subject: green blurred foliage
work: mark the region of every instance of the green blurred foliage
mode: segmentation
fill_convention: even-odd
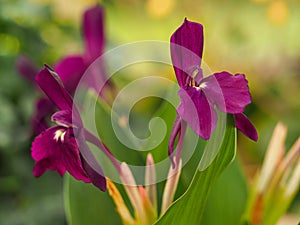
[[[183,1],[169,0],[162,1],[152,0],[126,0],[122,1],[105,0],[106,16],[107,49],[129,42],[141,40],[159,40],[168,41],[171,34],[182,22],[184,17],[205,24],[205,41],[204,60],[213,71],[227,70],[233,73],[246,73],[254,102],[247,110],[247,114],[255,124],[259,133],[259,143],[254,143],[239,135],[238,149],[247,175],[251,178],[262,160],[273,129],[277,121],[282,121],[288,125],[289,130],[287,150],[300,134],[298,122],[300,114],[300,42],[298,37],[300,30],[300,3],[296,0],[261,0],[199,1],[187,0]],[[34,0],[1,0],[0,5],[0,203],[0,224],[8,225],[31,224],[65,224],[63,208],[61,178],[54,173],[48,172],[41,178],[37,179],[32,176],[33,161],[30,157],[30,145],[32,140],[30,123],[34,102],[37,96],[34,86],[17,74],[15,65],[18,54],[26,54],[40,67],[45,63],[52,65],[59,58],[68,54],[77,53],[83,49],[80,30],[81,24],[80,19],[83,11],[97,1],[69,0],[64,1]],[[300,213],[299,202],[295,201],[290,211]],[[168,76],[174,78],[173,72],[168,72]]]

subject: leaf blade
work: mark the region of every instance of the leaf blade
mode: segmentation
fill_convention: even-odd
[[[203,171],[197,170],[192,182],[187,191],[178,199],[173,203],[167,211],[155,224],[157,225],[172,224],[183,225],[187,224],[194,225],[199,225],[203,215],[206,201],[208,196],[209,191],[212,185],[225,168],[231,163],[235,155],[236,149],[236,131],[233,120],[232,116],[228,116],[228,118],[225,135],[220,149],[213,162]],[[217,141],[218,135],[216,135],[212,141]]]
[[[66,217],[68,225],[97,225],[101,224],[112,225],[122,225],[120,218],[115,209],[114,203],[108,194],[108,192],[102,192],[91,184],[84,183],[76,180],[72,177],[70,175],[66,175],[64,179],[64,197]]]

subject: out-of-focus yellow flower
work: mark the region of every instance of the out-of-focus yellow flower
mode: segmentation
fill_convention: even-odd
[[[53,12],[55,17],[60,20],[75,21],[73,22],[77,24],[80,23],[81,17],[81,16],[87,8],[94,4],[96,4],[100,1],[94,0],[56,0],[52,1],[53,8]]]
[[[285,25],[288,20],[289,16],[289,10],[288,5],[286,0],[252,0],[252,2],[259,4],[267,4],[266,16],[270,22],[271,24],[279,26]]]
[[[164,18],[170,15],[175,5],[175,0],[162,0],[164,1],[158,0],[148,0],[146,3],[146,9],[149,15],[154,18]]]
[[[289,10],[286,2],[282,0],[278,0],[271,2],[267,10],[267,16],[270,22],[275,25],[283,25],[287,22],[289,14]]]

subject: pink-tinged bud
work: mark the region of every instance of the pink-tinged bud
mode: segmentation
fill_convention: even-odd
[[[157,199],[156,180],[156,174],[154,162],[153,158],[151,154],[148,154],[146,163],[145,180],[145,187],[147,194],[148,195],[152,205],[155,210],[156,212],[157,210]]]
[[[292,147],[288,154],[285,158],[282,163],[282,166],[285,171],[285,172],[284,176],[289,178],[287,179],[286,184],[285,197],[289,197],[294,195],[299,187],[300,181],[300,138],[298,138],[294,145]]]
[[[166,183],[164,191],[163,196],[162,204],[161,215],[163,215],[167,209],[171,204],[173,200],[178,183],[181,171],[182,161],[181,159],[180,159],[178,164],[175,164],[175,167],[171,166],[170,167],[168,175],[168,179]]]
[[[116,205],[117,210],[122,220],[125,225],[150,225],[154,224],[157,220],[159,214],[162,215],[172,203],[178,183],[181,171],[182,163],[181,159],[175,160],[175,155],[174,160],[174,168],[171,164],[168,174],[168,179],[167,179],[163,195],[161,211],[160,213],[158,212],[157,201],[156,173],[154,160],[151,154],[148,154],[146,161],[145,182],[146,186],[137,186],[135,179],[129,167],[125,162],[121,163],[120,168],[120,178],[129,200],[134,210],[133,217],[126,206],[121,195],[114,184],[108,179],[107,188],[112,198]]]
[[[141,186],[137,186],[135,180],[131,171],[127,164],[123,162],[121,165],[121,173],[120,177],[123,184],[128,197],[134,209],[135,219],[135,225],[150,225],[154,223],[156,221],[157,217],[157,212],[155,208],[153,206],[151,201],[145,188]],[[154,162],[152,158],[153,164]],[[150,157],[149,160],[151,160]],[[155,170],[154,173],[155,175]]]
[[[143,209],[143,205],[138,188],[137,187],[135,180],[130,169],[126,163],[124,161],[121,165],[121,177],[120,177],[123,184],[126,192],[133,207],[136,215],[139,218],[143,218],[145,217],[145,213]]]
[[[283,156],[285,151],[284,142],[286,138],[287,132],[287,127],[282,124],[283,123],[278,123],[276,126],[274,131],[270,142],[268,147],[264,162],[260,175],[258,183],[258,190],[261,194],[265,189],[268,185],[276,168],[282,159]]]

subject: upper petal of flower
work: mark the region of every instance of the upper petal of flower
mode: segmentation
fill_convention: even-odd
[[[64,58],[55,64],[54,68],[57,73],[61,79],[67,91],[72,94],[74,93],[79,82],[86,68],[86,66],[84,62],[84,59],[80,56],[69,56],[65,58]]]
[[[238,129],[246,136],[252,140],[255,141],[259,140],[258,139],[258,135],[256,129],[249,119],[243,114],[241,113],[234,115],[236,127]]]
[[[171,56],[173,65],[179,85],[182,87],[187,85],[191,79],[191,77],[199,76],[201,69],[200,71],[200,66],[203,50],[203,44],[204,40],[203,35],[203,26],[197,23],[188,21],[186,18],[182,25],[175,31],[171,37]]]
[[[37,82],[40,87],[54,104],[61,110],[67,110],[72,111],[73,100],[72,99],[63,86],[58,76],[54,71],[50,71],[50,69],[46,67],[38,73],[36,77]]]
[[[178,93],[181,99],[181,102],[177,110],[178,113],[196,133],[204,139],[209,139],[212,131],[214,130],[216,126],[217,116],[212,104],[208,101],[203,91],[194,87],[189,87],[185,89],[181,88]]]
[[[86,46],[86,50],[85,54],[87,61],[88,65],[92,62],[103,53],[105,39],[104,38],[104,11],[102,7],[98,5],[86,11],[84,15],[83,24],[83,29]]]
[[[66,170],[75,178],[86,182],[90,182],[90,180],[83,169],[80,158],[80,154],[75,138],[69,135],[68,129],[60,126],[55,126],[57,127],[52,127],[43,132],[38,136],[37,136],[32,144],[32,157],[36,162],[34,169],[34,175],[38,177],[42,175],[47,169],[56,170],[60,175],[64,174]]]
[[[249,90],[248,83],[243,74],[238,74],[234,75],[234,76],[227,72],[219,72],[221,73],[216,73],[202,80],[200,86],[203,86],[203,91],[204,89],[205,94],[211,103],[216,104],[220,110],[224,112],[233,114],[242,113],[247,105],[251,103],[251,96]]]

